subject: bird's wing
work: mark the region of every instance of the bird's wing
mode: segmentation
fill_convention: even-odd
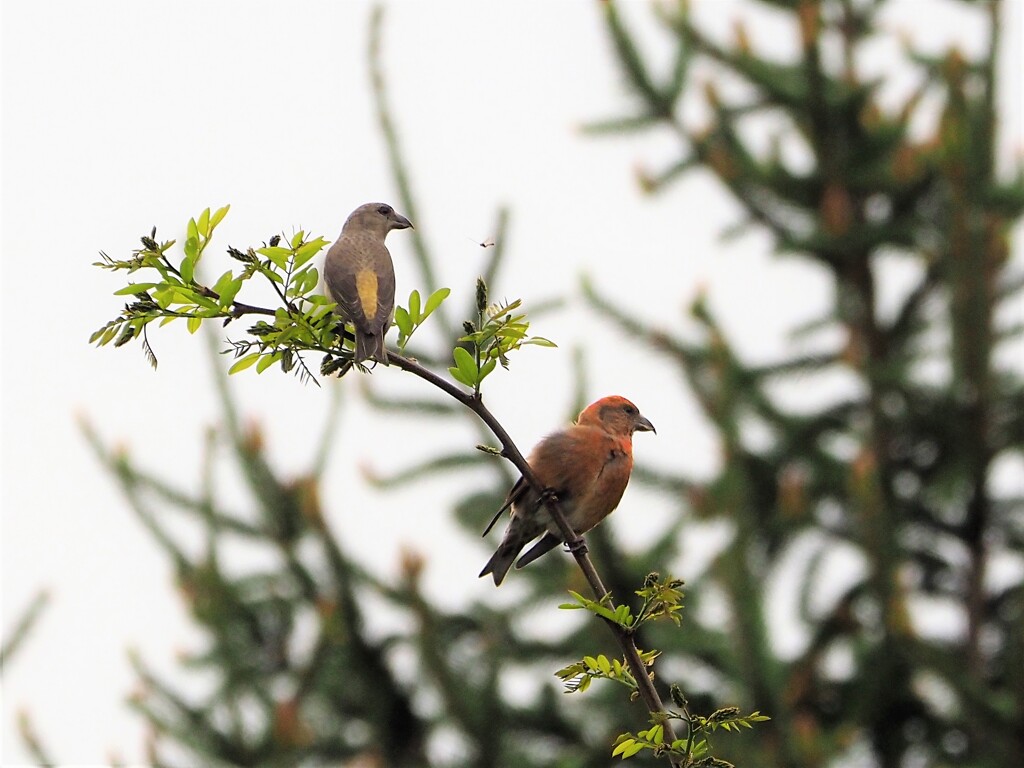
[[[544,536],[537,541],[525,554],[521,556],[515,564],[515,568],[520,569],[532,562],[556,547],[562,540],[560,536],[547,532]]]
[[[391,325],[393,319],[395,290],[395,272],[390,253],[382,240],[374,243],[373,253],[374,269],[378,277],[377,288],[377,306],[375,316],[370,320],[374,329],[382,328],[386,331]]]
[[[331,298],[338,304],[342,314],[351,319],[362,316],[355,279],[356,264],[349,239],[343,234],[331,247],[325,261],[324,279]]]
[[[338,304],[342,314],[358,326],[362,332],[373,334],[390,325],[394,302],[395,282],[394,271],[389,252],[381,240],[366,233],[344,233],[330,249],[326,261],[324,278],[331,296]]]
[[[483,532],[482,536],[486,536],[504,512],[508,510],[528,489],[528,484],[524,478],[520,477],[510,490],[504,502],[494,515]]]

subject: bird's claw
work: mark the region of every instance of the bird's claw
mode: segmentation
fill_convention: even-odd
[[[572,541],[566,543],[566,550],[575,556],[579,556],[587,554],[589,550],[583,537],[578,537]]]

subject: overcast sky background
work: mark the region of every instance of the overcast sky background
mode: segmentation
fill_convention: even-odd
[[[131,760],[142,759],[143,725],[122,703],[134,685],[125,650],[136,648],[158,672],[175,673],[174,653],[200,643],[171,585],[171,569],[86,448],[75,419],[88,418],[107,441],[126,446],[139,463],[173,478],[194,478],[203,431],[218,418],[204,346],[178,323],[150,335],[161,365],[151,372],[136,344],[117,350],[87,346],[88,335],[119,311],[121,279],[90,266],[100,250],[124,258],[154,224],[164,238],[180,237],[186,220],[208,206],[233,205],[205,258],[211,275],[229,268],[223,247],[257,245],[275,232],[305,229],[333,240],[350,210],[367,200],[397,201],[369,97],[366,49],[370,5],[366,2],[282,4],[274,2],[54,3],[8,0],[3,4],[2,603],[4,633],[41,586],[54,597],[30,640],[3,674],[2,763],[11,766],[28,760],[15,726],[18,711],[28,707],[42,739],[64,764],[103,763],[112,750]],[[595,2],[556,3],[390,3],[385,24],[385,57],[391,100],[420,206],[416,226],[440,256],[440,281],[454,289],[452,311],[464,308],[484,254],[475,242],[492,235],[497,206],[512,207],[506,270],[492,291],[496,297],[548,298],[577,283],[583,271],[637,314],[675,334],[693,333],[684,309],[702,288],[742,353],[751,359],[775,359],[786,346],[785,330],[829,304],[827,280],[800,260],[776,260],[758,233],[724,244],[716,237],[737,211],[711,181],[698,174],[659,197],[643,197],[634,182],[637,165],[657,167],[674,157],[672,141],[660,133],[626,140],[581,137],[579,123],[625,113],[629,105]],[[395,575],[399,544],[434,552],[424,578],[431,595],[484,595],[494,587],[475,576],[487,553],[446,520],[456,489],[443,479],[381,497],[359,486],[357,464],[385,470],[418,451],[451,450],[477,441],[472,431],[419,422],[411,450],[408,422],[378,418],[357,402],[357,382],[351,376],[338,384],[346,406],[323,501],[350,550],[381,575]],[[716,443],[693,404],[678,397],[678,375],[602,326],[607,353],[588,357],[591,395],[620,393],[634,400],[659,429],[636,440],[637,460],[705,476],[716,466]],[[565,420],[572,397],[570,351],[595,321],[577,300],[562,313],[537,320],[533,331],[560,342],[559,350],[529,349],[488,381],[487,402],[524,449]],[[298,473],[312,460],[311,434],[325,415],[330,392],[275,373],[248,372],[231,380],[245,417],[262,423],[275,465]],[[896,2],[887,21],[936,51],[953,38],[974,55],[984,37],[980,19],[943,0]],[[1002,70],[1003,158],[1021,151],[1020,2],[1007,2]],[[797,33],[761,15],[749,29],[756,48],[789,52]],[[418,285],[407,232],[389,236],[401,299]],[[716,33],[728,34],[738,2],[706,0],[694,4]],[[627,7],[658,60],[668,51],[643,2]],[[633,487],[622,504],[661,519],[670,512],[664,501]],[[869,71],[886,72],[895,49],[886,43],[864,65]],[[398,370],[378,370],[382,386],[410,391]],[[901,284],[897,265],[882,299],[894,303]],[[914,81],[897,77],[891,96]],[[808,389],[799,398],[834,394]]]

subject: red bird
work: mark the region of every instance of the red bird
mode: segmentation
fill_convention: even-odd
[[[575,425],[545,437],[533,450],[528,461],[541,485],[554,492],[571,527],[578,535],[591,530],[616,508],[626,488],[632,469],[632,434],[637,431],[656,431],[651,422],[640,414],[636,406],[622,396],[608,396],[584,408]],[[542,534],[542,538],[515,563],[519,569],[562,543],[562,535],[542,504],[540,495],[521,477],[511,489],[504,503],[485,530],[485,536],[503,512],[511,506],[511,521],[498,548],[479,575],[492,574],[496,586],[500,584],[521,550],[530,542]]]

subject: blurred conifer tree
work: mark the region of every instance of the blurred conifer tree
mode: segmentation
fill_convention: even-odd
[[[989,20],[990,46],[980,61],[956,52],[930,58],[906,49],[907,65],[919,68],[922,86],[897,110],[882,109],[877,96],[885,80],[864,80],[855,66],[886,2],[778,0],[766,4],[789,19],[800,47],[789,61],[758,56],[740,24],[733,45],[715,43],[694,24],[684,4],[654,10],[676,52],[671,72],[658,77],[612,2],[601,7],[638,110],[590,128],[596,132],[628,132],[667,125],[680,140],[679,159],[643,181],[651,192],[669,187],[691,168],[708,169],[739,202],[751,226],[768,230],[779,252],[814,261],[833,277],[835,304],[798,333],[839,327],[845,343],[826,352],[754,366],[743,361],[702,299],[691,310],[705,340],[695,344],[653,330],[586,285],[589,304],[678,366],[698,402],[723,443],[721,468],[709,482],[640,467],[636,478],[679,504],[677,521],[645,551],[622,552],[601,528],[587,536],[595,559],[615,595],[629,596],[650,570],[671,568],[688,521],[722,519],[730,525],[729,541],[688,589],[685,627],[650,625],[638,644],[664,650],[659,670],[682,683],[697,710],[736,702],[774,717],[753,735],[721,742],[720,755],[742,766],[1024,766],[1024,608],[1022,499],[995,491],[992,467],[1022,451],[1024,396],[1019,367],[1007,365],[1000,348],[1021,331],[999,323],[1000,305],[1020,295],[1021,275],[1011,269],[1010,233],[1024,208],[1024,175],[999,169],[995,152],[998,3],[964,4]],[[344,532],[330,529],[318,491],[326,454],[298,478],[284,478],[267,461],[259,428],[241,428],[226,387],[224,432],[210,437],[210,466],[226,446],[254,500],[247,513],[225,510],[209,477],[175,488],[88,435],[142,520],[176,565],[178,584],[208,642],[183,662],[209,684],[205,697],[188,699],[136,659],[142,686],[132,703],[153,727],[152,765],[606,766],[614,734],[646,723],[611,686],[594,686],[579,700],[561,696],[550,672],[604,642],[584,620],[558,638],[540,638],[523,618],[535,604],[583,584],[560,558],[546,558],[516,576],[524,588],[513,604],[470,604],[453,612],[432,604],[418,587],[423,562],[412,552],[404,558],[402,583],[384,583],[361,569],[345,550]],[[387,487],[453,468],[494,473],[488,489],[457,501],[456,515],[474,537],[512,481],[508,468],[467,448],[466,454],[432,458],[379,481]],[[801,629],[808,639],[795,656],[782,656],[767,633],[766,586],[798,543],[810,549],[798,582]],[[836,368],[856,376],[857,393],[816,409],[792,412],[771,395],[792,378]],[[745,97],[733,99],[706,88],[711,123],[696,129],[680,117],[692,66],[701,59],[747,84]],[[415,220],[416,205],[383,89],[378,14],[373,26],[373,82],[404,211]],[[893,253],[915,261],[919,275],[891,318],[878,312],[878,284]],[[826,604],[830,558],[838,551],[857,553],[863,573]],[[475,418],[439,398],[415,403],[373,398],[374,406],[446,419]],[[186,511],[205,532],[205,547],[190,552],[168,532],[166,508]],[[948,632],[922,632],[916,607],[939,602],[959,617]],[[757,151],[746,133],[766,113],[785,122],[773,150]],[[449,340],[415,355],[440,365],[463,330],[446,305],[438,314]],[[228,566],[220,551],[232,539],[252,549],[267,566],[246,571]],[[927,94],[943,104],[927,136],[909,130]],[[386,606],[405,628],[382,635],[367,631],[365,616]],[[812,161],[807,169],[790,167],[778,146],[797,141]],[[416,235],[422,282],[434,291],[433,256]],[[502,214],[485,277],[494,281],[503,261]],[[522,673],[550,682],[508,696],[507,682]],[[702,621],[696,607],[724,604],[725,622]],[[747,438],[752,424],[768,429],[768,447]]]
[[[636,105],[628,116],[590,126],[593,132],[618,134],[668,127],[679,140],[679,158],[641,181],[650,192],[663,191],[693,167],[708,170],[740,205],[746,226],[768,231],[779,254],[814,262],[832,277],[834,304],[796,333],[840,328],[844,342],[821,355],[788,357],[768,366],[744,364],[702,298],[691,309],[707,341],[695,345],[654,332],[588,287],[590,304],[678,365],[723,443],[722,470],[709,484],[651,473],[656,486],[677,489],[682,515],[730,520],[734,534],[691,596],[715,586],[729,603],[728,630],[707,628],[707,639],[687,630],[681,643],[715,669],[720,686],[737,688],[774,718],[752,753],[739,743],[723,745],[739,764],[818,767],[841,756],[877,766],[1010,766],[1024,764],[1024,499],[995,491],[994,466],[1021,458],[1024,415],[1020,362],[1006,355],[1019,347],[1019,327],[999,323],[1001,306],[1020,299],[1020,264],[1011,264],[1011,231],[1024,210],[1024,172],[997,164],[996,66],[1000,39],[999,2],[963,3],[954,11],[983,16],[989,38],[981,58],[972,61],[956,48],[932,57],[903,44],[904,66],[916,69],[921,83],[897,109],[881,106],[885,77],[866,78],[860,71],[866,48],[884,34],[878,20],[888,2],[792,0],[760,3],[758,11],[782,14],[800,45],[786,60],[757,53],[741,20],[731,44],[719,44],[695,23],[685,2],[654,11],[675,50],[673,70],[659,77],[614,3],[604,3],[607,28]],[[781,658],[766,633],[766,584],[798,541],[814,549],[800,578],[801,625],[808,638],[796,658]],[[794,412],[771,395],[797,378],[836,369],[857,376],[857,394],[816,409]],[[880,282],[888,279],[886,260],[898,257],[917,266],[917,277],[890,318],[879,309]],[[681,106],[696,64],[715,72],[704,93],[710,120],[698,128],[683,118]],[[829,557],[841,550],[856,552],[863,573],[827,606],[819,605],[830,584]],[[925,630],[918,616],[937,605],[955,617],[943,631]],[[766,449],[743,438],[753,424],[773,435]],[[726,98],[715,82],[740,81],[744,95]],[[785,145],[811,161],[804,168],[786,161]],[[765,151],[755,134],[780,125]],[[929,116],[929,98],[942,105]]]

